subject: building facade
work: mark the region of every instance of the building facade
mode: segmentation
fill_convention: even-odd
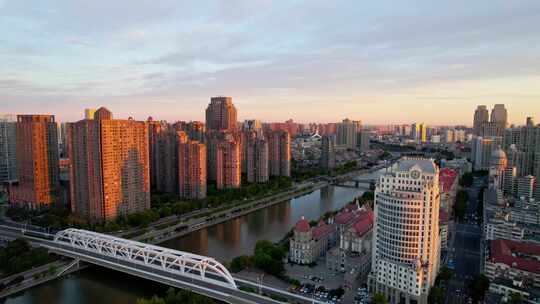
[[[486,106],[484,105],[479,105],[475,111],[473,121],[473,130],[475,135],[480,136],[481,136],[482,126],[484,123],[489,121],[489,112]]]
[[[178,150],[178,179],[179,197],[186,199],[202,199],[206,197],[207,190],[206,147],[204,144],[197,141],[188,139],[184,132],[179,131],[177,136]]]
[[[321,152],[320,165],[322,169],[328,170],[333,170],[336,166],[336,159],[335,148],[336,142],[335,135],[331,134],[332,135],[323,135],[321,143]]]
[[[402,158],[391,169],[380,177],[375,192],[375,223],[374,227],[372,264],[370,278],[370,288],[372,292],[379,292],[385,295],[391,303],[427,303],[429,289],[433,286],[438,271],[440,255],[439,250],[439,171],[433,160],[414,158]]]
[[[251,183],[266,183],[269,179],[269,163],[268,142],[262,135],[262,133],[257,134],[257,131],[248,131],[244,133],[250,134],[252,135],[246,137],[248,141],[243,143],[246,148],[245,159],[246,157],[246,169],[247,181]]]
[[[342,146],[352,149],[356,147],[358,127],[358,124],[353,121],[349,119],[344,119],[342,122],[337,124],[336,144]]]
[[[237,111],[232,101],[232,97],[225,97],[220,96],[216,97],[212,97],[211,101],[206,110],[206,127],[208,130],[227,131],[232,131],[236,130],[237,118]]]
[[[241,163],[240,144],[230,133],[225,138],[218,143],[216,149],[216,185],[217,189],[222,189],[239,188],[241,185]]]
[[[33,209],[36,208],[48,207],[55,203],[59,188],[59,168],[58,135],[57,125],[54,116],[50,115],[18,115],[16,126],[16,152],[18,184],[10,187],[10,202],[23,205]]]
[[[68,131],[68,148],[71,165],[70,173],[71,201],[72,212],[93,222],[102,222],[112,220],[119,216],[143,211],[150,208],[150,190],[148,132],[147,123],[138,121],[113,119],[112,112],[102,107],[95,112],[93,120],[86,119],[70,124]]]
[[[294,263],[306,265],[314,263],[321,257],[325,255],[330,246],[330,239],[335,232],[334,227],[325,223],[324,221],[319,222],[317,226],[314,227],[310,227],[309,223],[303,216],[295,225],[293,237],[290,240],[289,260]]]
[[[15,120],[12,115],[0,115],[0,183],[7,181],[12,181],[17,179],[16,152],[16,124]]]
[[[269,159],[269,172],[271,176],[282,176],[291,177],[291,141],[289,133],[286,131],[274,131],[267,133],[266,139],[268,139]]]

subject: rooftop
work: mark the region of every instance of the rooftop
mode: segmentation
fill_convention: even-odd
[[[335,230],[334,226],[326,224],[325,222],[321,220],[317,226],[313,229],[313,238],[315,239],[319,239],[331,233]]]
[[[357,221],[353,224],[353,228],[355,231],[358,237],[362,237],[364,235],[372,229],[374,220],[374,216],[373,211],[369,210],[370,211],[359,213],[361,214],[357,217]]]
[[[310,230],[310,226],[308,220],[305,219],[303,215],[300,220],[296,223],[295,228],[296,231],[299,232],[307,232]]]
[[[392,168],[393,171],[400,171],[402,172],[411,170],[413,167],[417,167],[425,173],[431,174],[435,174],[437,171],[437,167],[432,159],[420,158],[416,158],[404,157],[399,160]]]
[[[492,240],[490,245],[491,251],[490,261],[497,263],[502,263],[515,268],[538,274],[540,274],[540,262],[537,257],[540,257],[540,245],[529,243],[501,239]]]
[[[451,190],[452,186],[456,180],[457,176],[457,172],[454,170],[448,168],[444,168],[440,170],[439,175],[439,182],[441,186],[441,191],[444,192],[448,192]]]

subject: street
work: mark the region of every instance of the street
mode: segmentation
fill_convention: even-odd
[[[468,296],[467,289],[468,284],[474,277],[480,273],[480,263],[481,256],[480,252],[482,229],[475,219],[478,203],[477,201],[479,193],[485,182],[485,178],[478,178],[474,180],[472,187],[466,190],[469,196],[468,206],[465,221],[461,223],[455,222],[451,224],[450,251],[450,259],[454,265],[454,277],[450,280],[445,299],[445,304],[456,304],[467,303]]]

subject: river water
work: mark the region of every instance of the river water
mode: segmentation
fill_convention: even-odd
[[[233,257],[244,254],[251,254],[257,240],[263,240],[278,241],[287,233],[302,216],[309,220],[317,219],[327,211],[338,210],[356,197],[361,196],[364,190],[360,189],[329,186],[292,200],[283,202],[232,220],[198,231],[186,236],[163,243],[162,246],[213,257],[220,261],[230,261]],[[163,294],[167,288],[147,280],[137,278],[124,274],[93,266],[80,272],[36,287],[7,299],[5,304],[67,304],[76,303],[81,304],[136,303],[137,298]]]

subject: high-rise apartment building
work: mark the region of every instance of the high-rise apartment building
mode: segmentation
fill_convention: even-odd
[[[206,151],[206,145],[195,140],[189,140],[184,132],[180,131],[177,133],[178,151],[178,170],[179,192],[180,197],[186,199],[202,199],[206,197],[207,188]]]
[[[427,126],[423,123],[415,123],[411,125],[411,137],[418,143],[422,143],[427,141]]]
[[[93,120],[85,119],[68,125],[68,149],[71,162],[70,177],[72,212],[92,221],[101,222],[114,219],[118,216],[143,211],[150,208],[150,192],[148,130],[147,123],[130,119],[126,120],[113,119],[112,113],[103,107],[95,112]]]
[[[508,116],[507,111],[504,105],[505,104],[495,104],[493,109],[492,110],[490,118],[490,122],[498,124],[503,131],[507,126],[508,122]]]
[[[356,144],[358,123],[349,119],[344,119],[342,122],[337,124],[337,129],[336,144],[342,146],[352,149],[356,148]]]
[[[197,141],[200,143],[204,143],[205,139],[205,134],[206,128],[204,123],[199,121],[190,121],[186,126],[185,131],[187,132],[189,139],[193,141]]]
[[[241,185],[241,162],[240,143],[236,140],[232,134],[226,134],[224,139],[219,141],[216,148],[216,156],[215,163],[216,185],[217,189],[239,188]]]
[[[275,131],[273,132],[269,132],[266,137],[268,141],[269,147],[269,171],[271,176],[285,176],[289,177],[291,174],[291,141],[289,133],[286,131]]]
[[[156,190],[159,192],[178,194],[178,146],[177,133],[172,126],[164,123],[161,126],[153,143],[155,146],[149,149],[155,153],[154,157],[156,162],[155,173]]]
[[[231,97],[224,97],[221,96],[217,97],[212,97],[211,101],[206,110],[206,127],[208,130],[227,131],[232,131],[236,130],[237,118],[237,111],[233,103]]]
[[[247,181],[251,183],[266,183],[269,179],[269,162],[268,143],[261,133],[257,134],[256,131],[245,132],[252,135],[246,137],[247,141],[243,143],[246,148],[246,152],[245,156],[246,160],[246,167]]]
[[[492,153],[496,146],[496,142],[490,138],[474,137],[472,145],[471,157],[473,164],[473,170],[488,170]]]
[[[410,158],[404,158],[399,161],[380,177],[375,190],[375,220],[373,240],[372,266],[369,281],[370,288],[373,293],[378,292],[384,295],[393,303],[427,303],[428,294],[435,281],[439,266],[439,207],[440,203],[439,190],[439,171],[433,160]]]
[[[481,136],[482,126],[484,123],[489,121],[489,112],[486,106],[484,105],[479,105],[475,111],[473,121],[473,129],[474,135]]]
[[[158,163],[158,157],[157,150],[158,146],[157,141],[158,143],[158,137],[161,132],[163,127],[161,122],[155,121],[152,117],[148,117],[147,122],[146,120],[148,132],[149,150],[149,162],[150,170],[149,168],[150,174],[150,185],[152,190],[157,190],[158,168],[159,164]]]
[[[321,150],[320,166],[326,170],[333,170],[336,166],[336,161],[335,148],[336,140],[335,135],[325,135],[322,137]]]
[[[515,127],[508,129],[505,133],[504,143],[507,150],[515,150],[515,153],[520,154],[522,165],[522,172],[517,173],[521,175],[528,175],[530,174],[535,175],[535,171],[540,170],[540,166],[535,166],[540,160],[540,125],[535,125],[532,117],[527,117],[526,125],[519,127]]]
[[[12,115],[0,115],[0,183],[6,181],[17,180],[16,152],[16,123]]]
[[[502,191],[503,189],[503,194],[507,196],[511,196],[514,195],[515,191],[515,183],[517,176],[517,168],[508,166],[503,172],[503,184]]]
[[[35,208],[48,207],[54,203],[58,193],[59,177],[58,131],[54,116],[50,115],[18,115],[16,126],[16,148],[17,172],[19,184],[10,187],[10,200],[12,203],[23,204],[31,208]]]
[[[242,125],[242,130],[243,132],[254,131],[258,133],[261,133],[262,131],[262,124],[259,120],[253,119],[249,119],[251,120],[245,120]]]
[[[534,176],[536,180],[535,193],[534,195],[537,200],[540,200],[540,183],[537,181],[540,180],[540,125],[535,125],[534,121],[532,117],[527,117],[526,124],[520,127],[512,127],[506,130],[504,137],[504,143],[509,159],[509,163],[517,168],[517,176],[526,176],[530,175]]]
[[[528,200],[533,199],[534,195],[534,191],[535,181],[536,181],[535,177],[531,175],[526,175],[528,176],[522,176],[517,178],[516,181],[516,197],[521,199],[522,198],[526,200]]]
[[[480,136],[487,137],[500,137],[504,136],[505,130],[501,123],[497,122],[484,122],[481,127]]]
[[[357,145],[361,153],[367,152],[370,148],[370,132],[369,132],[365,130],[362,130],[357,133]]]

